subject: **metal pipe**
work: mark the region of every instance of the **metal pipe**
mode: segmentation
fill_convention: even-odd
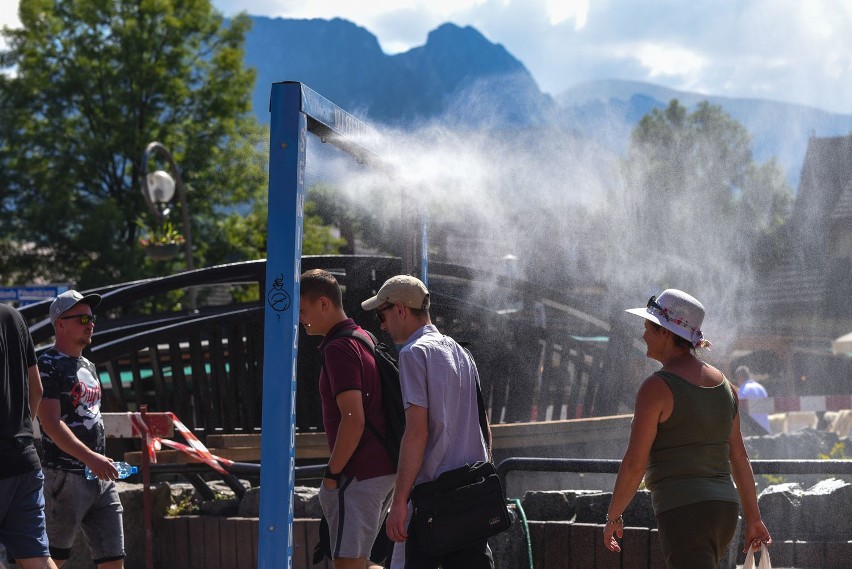
[[[584,459],[513,457],[502,460],[497,467],[497,472],[505,486],[507,474],[512,471],[563,472],[616,474],[622,461],[613,459]],[[754,460],[750,461],[754,474],[839,474],[852,475],[852,460],[837,460],[802,459],[798,460]]]

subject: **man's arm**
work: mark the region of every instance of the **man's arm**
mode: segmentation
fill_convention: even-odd
[[[118,477],[118,473],[109,458],[90,449],[78,439],[70,429],[61,419],[61,409],[59,400],[49,398],[43,400],[38,407],[38,416],[42,429],[61,450],[83,462],[96,477],[105,480],[113,480]]]
[[[336,402],[341,414],[341,420],[328,464],[331,473],[338,473],[342,471],[357,448],[362,436],[365,425],[365,418],[363,406],[362,391],[357,389],[350,389],[339,393],[336,397]],[[326,487],[332,488],[330,480],[323,480]]]
[[[33,365],[28,368],[28,398],[31,417],[34,421],[36,419],[37,413],[43,394],[43,388],[39,372],[37,365]]]
[[[400,455],[395,486],[391,508],[386,524],[388,537],[395,542],[401,542],[407,539],[406,523],[408,508],[407,503],[417,475],[420,470],[424,456],[428,435],[428,409],[415,405],[410,405],[406,411],[406,427],[401,442]]]

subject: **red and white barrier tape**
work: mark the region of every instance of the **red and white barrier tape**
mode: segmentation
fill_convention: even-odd
[[[196,449],[187,445],[166,439],[161,439],[162,444],[174,449],[182,451],[195,458],[201,458],[197,453]],[[230,466],[234,464],[234,461],[216,455],[210,454],[217,462],[226,466]]]
[[[162,444],[180,450],[193,457],[204,462],[222,474],[228,474],[221,464],[231,465],[233,461],[219,457],[213,455],[205,446],[173,413],[162,414],[169,417],[175,429],[180,432],[189,444],[189,446],[155,435],[142,418],[141,413],[128,413],[135,430],[144,441],[146,451],[152,463],[156,463],[156,450],[160,449]]]

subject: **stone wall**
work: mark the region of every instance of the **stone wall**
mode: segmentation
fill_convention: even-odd
[[[773,547],[773,562],[777,556],[789,566],[802,567],[801,561],[818,558],[829,568],[840,553],[838,548],[850,538],[849,529],[852,525],[852,481],[837,479],[824,480],[818,472],[807,476],[758,476],[761,510],[776,541]],[[615,475],[585,475],[577,473],[537,473],[513,472],[508,476],[507,493],[508,497],[522,497],[522,505],[530,521],[533,544],[542,552],[540,541],[550,535],[577,535],[576,540],[585,535],[584,526],[598,524],[604,518]],[[847,439],[840,439],[836,433],[806,429],[795,433],[746,438],[751,458],[785,459],[852,456],[852,449]],[[118,482],[124,510],[124,522],[128,569],[144,569],[145,559],[141,485]],[[626,432],[623,441],[594,441],[538,447],[530,456],[588,458],[621,458],[628,439]],[[199,511],[209,516],[257,519],[260,488],[250,488],[242,500],[229,499],[199,504]],[[175,523],[163,520],[170,506],[194,493],[190,485],[161,483],[153,491],[153,518],[155,542],[160,542],[164,525]],[[515,524],[512,529],[494,540],[494,544],[511,563],[497,569],[525,567],[526,554],[518,558],[527,541],[518,532],[521,524]],[[655,523],[647,492],[639,492],[624,515],[628,526],[636,526],[655,536]],[[316,520],[321,515],[314,488],[298,487],[294,504],[295,517]],[[87,569],[93,566],[88,549],[81,534],[64,569]],[[305,522],[305,548],[314,530]],[[217,488],[221,494],[233,494],[223,485]],[[211,532],[212,522],[202,521],[206,526]],[[558,529],[550,528],[549,523],[561,524]],[[576,529],[564,529],[564,524],[572,524]],[[548,552],[556,546],[550,544],[545,547]],[[6,558],[0,545],[0,559]],[[577,554],[579,542],[572,547]]]

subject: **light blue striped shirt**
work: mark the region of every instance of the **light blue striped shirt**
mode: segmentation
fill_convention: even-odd
[[[488,459],[479,421],[476,386],[479,379],[476,365],[465,350],[453,339],[440,333],[434,325],[430,324],[416,330],[399,352],[399,363],[403,400],[406,407],[414,405],[428,409],[429,423],[429,432],[422,465],[415,481],[416,484],[436,479],[441,473],[464,465]]]

